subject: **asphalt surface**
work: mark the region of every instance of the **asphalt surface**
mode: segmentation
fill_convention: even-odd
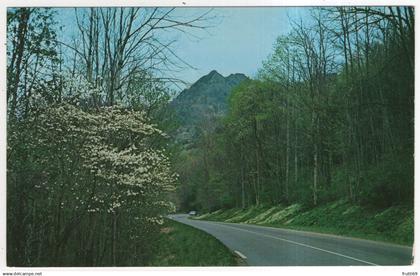
[[[189,219],[187,215],[170,215],[171,219],[200,229],[214,236],[232,250],[244,258],[247,264],[253,266],[360,266],[383,265],[410,265],[412,261],[412,248],[410,247],[347,237],[284,229],[253,225],[195,220]]]

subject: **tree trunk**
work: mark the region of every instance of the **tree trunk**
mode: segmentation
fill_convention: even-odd
[[[117,243],[117,215],[114,211],[112,218],[112,266],[116,266],[117,264]]]
[[[317,143],[314,143],[314,147],[313,160],[314,163],[313,168],[313,201],[314,205],[317,205],[318,197],[317,192],[318,186],[317,188],[318,182],[318,147]]]
[[[20,79],[22,63],[25,46],[25,39],[28,27],[28,23],[30,16],[30,10],[26,8],[20,8],[21,11],[19,23],[17,36],[16,55],[16,60],[15,64],[11,64],[9,74],[14,77],[8,88],[10,91],[11,100],[10,115],[15,116],[17,106],[18,90]]]
[[[287,112],[286,119],[286,161],[285,180],[285,198],[287,203],[289,200],[289,162],[290,156],[289,158],[290,152],[290,140],[289,121],[289,115]],[[286,103],[286,109],[288,113],[288,111],[289,105],[287,101]]]

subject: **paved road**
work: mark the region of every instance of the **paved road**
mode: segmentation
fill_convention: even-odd
[[[248,264],[254,266],[323,266],[390,265],[410,265],[412,258],[412,248],[403,246],[352,238],[348,238],[331,235],[300,231],[243,224],[190,220],[187,215],[171,215],[170,218],[179,222],[190,225],[211,234],[222,242],[233,251],[238,251],[245,256]]]

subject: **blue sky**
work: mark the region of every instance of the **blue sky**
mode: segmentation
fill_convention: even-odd
[[[209,16],[214,18],[209,23],[212,27],[205,30],[192,30],[189,35],[179,33],[175,35],[177,42],[174,48],[175,53],[188,63],[196,69],[187,68],[180,72],[174,75],[190,84],[212,70],[216,70],[223,75],[228,75],[232,73],[243,73],[251,77],[255,76],[263,61],[272,52],[274,42],[279,35],[288,33],[291,27],[290,20],[299,20],[307,14],[307,8],[279,7],[243,7],[241,8],[213,8]],[[63,34],[69,38],[74,31],[74,9],[60,9],[57,18],[64,26]],[[180,8],[176,10],[176,15],[187,16],[205,12],[209,8]]]
[[[274,43],[277,37],[290,31],[290,23],[289,19],[297,19],[299,15],[304,13],[306,9],[298,8],[216,8],[211,12],[220,19],[217,25],[209,29],[209,34],[201,32],[202,40],[191,40],[187,38],[180,38],[176,50],[179,55],[189,63],[198,69],[196,70],[187,69],[183,73],[186,80],[190,82],[195,80],[214,69],[223,75],[227,75],[233,73],[243,73],[251,77],[255,75],[263,60],[272,52]]]

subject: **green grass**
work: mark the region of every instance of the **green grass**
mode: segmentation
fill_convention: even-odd
[[[184,224],[179,223],[168,219],[162,229],[160,239],[158,243],[157,253],[150,266],[234,266],[242,264],[239,259],[231,251],[215,238],[204,232]]]
[[[199,219],[253,224],[292,229],[340,235],[374,240],[394,243],[412,246],[414,238],[414,214],[413,210],[405,206],[394,206],[384,209],[377,210],[369,209],[341,200],[322,205],[312,209],[306,210],[299,204],[294,204],[289,206],[251,207],[241,210],[242,209],[221,210],[208,214],[202,215]]]

